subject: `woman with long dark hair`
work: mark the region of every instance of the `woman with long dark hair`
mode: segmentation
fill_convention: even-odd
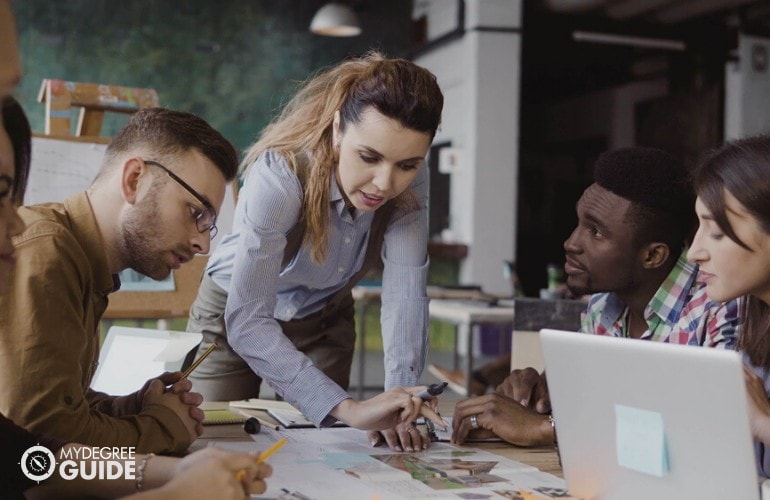
[[[743,353],[747,365],[746,376],[752,432],[757,440],[759,466],[764,475],[770,475],[770,453],[765,452],[770,443],[770,339],[770,136],[758,136],[727,143],[706,157],[694,174],[694,187],[698,197],[695,206],[700,224],[687,258],[700,266],[699,278],[706,283],[709,296],[715,301],[725,301],[744,296],[740,315],[741,325],[738,347]]]

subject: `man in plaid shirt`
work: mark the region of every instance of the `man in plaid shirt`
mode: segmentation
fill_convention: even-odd
[[[717,303],[708,298],[705,285],[697,281],[698,267],[686,262],[686,244],[694,226],[693,197],[684,168],[670,155],[660,150],[647,148],[627,148],[608,152],[600,156],[595,166],[595,182],[585,190],[577,205],[578,225],[565,243],[567,285],[574,296],[593,294],[582,318],[582,332],[700,346],[731,348],[735,346],[739,306],[737,302]],[[555,442],[555,424],[549,416],[550,403],[545,375],[529,368],[513,371],[494,393],[459,402],[455,408],[453,440],[461,444],[470,432],[484,434],[483,428],[516,445],[541,445]]]
[[[586,190],[577,205],[579,224],[565,243],[567,284],[573,294],[593,294],[582,320],[582,332],[711,347],[734,348],[738,309],[736,302],[716,303],[707,298],[705,285],[697,281],[697,266],[687,263],[685,245],[693,227],[694,202],[684,169],[673,157],[661,151],[647,148],[628,148],[606,153],[600,157],[595,166],[595,183]]]

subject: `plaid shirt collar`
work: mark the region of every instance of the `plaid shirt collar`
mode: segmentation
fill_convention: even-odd
[[[650,328],[645,333],[642,338],[656,338],[662,334],[658,325],[675,324],[684,307],[690,299],[690,293],[698,272],[698,267],[687,262],[686,258],[687,250],[681,252],[675,265],[645,308],[645,318]],[[627,306],[614,292],[606,295],[606,301],[600,321],[602,326],[608,331],[612,331],[617,323],[622,321],[621,316],[626,314]]]
[[[687,250],[683,250],[673,268],[645,309],[645,318],[649,321],[655,314],[662,320],[672,324],[677,320],[686,303],[690,300],[691,292],[693,285],[698,273],[698,266],[688,263],[686,259]]]

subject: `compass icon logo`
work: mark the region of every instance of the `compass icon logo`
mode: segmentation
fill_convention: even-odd
[[[27,478],[34,481],[40,482],[50,477],[54,473],[56,462],[54,454],[47,448],[38,444],[27,449],[23,454],[20,463],[22,471]]]

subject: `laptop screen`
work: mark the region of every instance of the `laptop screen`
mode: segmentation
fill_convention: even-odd
[[[103,346],[100,351],[98,367],[91,384],[91,389],[113,395],[125,395],[136,391],[141,388],[146,381],[159,375],[166,371],[176,371],[180,369],[187,353],[201,342],[202,334],[196,333],[114,326],[109,329]]]
[[[730,498],[752,500],[759,499],[758,477],[749,425],[741,359],[738,352],[543,329],[541,339],[553,412],[564,473],[571,494],[584,498],[638,500],[661,499]]]

